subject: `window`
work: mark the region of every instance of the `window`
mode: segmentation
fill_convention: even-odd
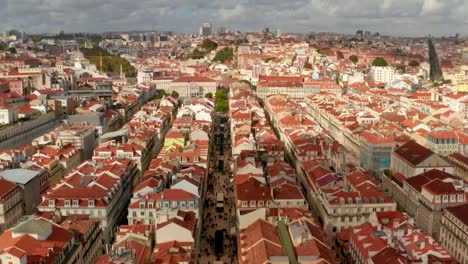
[[[255,207],[256,206],[256,202],[254,201],[250,201],[250,207]]]
[[[153,217],[153,212],[151,211],[149,211],[149,217]]]
[[[135,211],[133,211],[133,215],[132,213],[133,217],[135,217],[137,216],[137,212]]]
[[[140,216],[144,216],[145,215],[145,211],[140,211]]]
[[[75,207],[79,206],[79,201],[77,200],[73,200],[73,206]]]
[[[180,202],[180,208],[185,208],[186,206],[186,202]]]
[[[68,207],[70,206],[70,200],[65,200],[65,206]]]
[[[90,207],[94,207],[95,203],[94,205],[94,200],[89,200],[88,203],[89,208]]]
[[[148,205],[149,210],[150,209],[153,209],[153,204],[151,201]]]
[[[193,208],[194,206],[194,202],[190,202],[188,203],[189,207],[189,208]]]
[[[172,208],[176,208],[178,204],[177,201],[173,201],[172,204]]]
[[[49,200],[49,207],[54,207],[55,205],[55,200]]]
[[[247,207],[248,206],[248,202],[246,201],[242,201],[242,207]]]
[[[169,206],[169,202],[164,202],[164,208],[168,208]]]
[[[456,202],[456,195],[450,195],[450,202]]]
[[[144,202],[140,202],[140,209],[144,209],[145,207],[145,202],[143,201]]]
[[[259,201],[258,204],[259,207],[263,207],[264,205],[264,201]]]

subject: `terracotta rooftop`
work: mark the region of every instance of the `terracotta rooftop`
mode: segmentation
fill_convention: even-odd
[[[409,141],[404,144],[395,150],[394,153],[404,160],[406,161],[414,166],[416,166],[430,157],[434,154],[431,150],[419,144],[414,141]]]

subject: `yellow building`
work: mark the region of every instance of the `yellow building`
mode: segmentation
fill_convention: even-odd
[[[457,88],[458,92],[468,92],[468,80],[466,80],[458,82]]]
[[[58,182],[59,183],[62,178],[63,174],[63,168],[62,164],[57,160],[59,159],[45,157],[41,156],[33,156],[33,162],[38,165],[46,169],[49,173],[49,177],[48,181],[49,187],[55,186]]]

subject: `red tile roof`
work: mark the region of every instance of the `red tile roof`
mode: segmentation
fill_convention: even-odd
[[[434,154],[431,150],[419,144],[414,141],[409,141],[404,144],[395,150],[394,153],[402,159],[414,166],[416,166],[430,157]]]
[[[240,231],[238,243],[239,253],[239,264],[249,264],[268,263],[271,256],[285,256],[279,236],[276,227],[270,223],[266,222],[265,220],[259,219],[247,227],[247,228]]]
[[[451,213],[454,217],[458,219],[466,226],[468,226],[468,204],[464,204],[462,205],[451,207],[446,208],[447,212]],[[464,227],[459,227],[462,228]]]
[[[14,183],[6,180],[2,178],[0,178],[0,203],[3,203],[3,198],[17,188],[17,185]]]
[[[407,183],[419,192],[421,192],[422,186],[436,179],[438,179],[442,180],[450,178],[451,179],[459,180],[460,179],[455,176],[451,174],[435,169],[433,169],[415,176],[411,178],[405,180]]]

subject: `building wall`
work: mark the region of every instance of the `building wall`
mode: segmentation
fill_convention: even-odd
[[[450,254],[456,257],[458,261],[462,264],[468,264],[468,226],[464,224],[450,213],[446,211],[442,218],[440,229],[440,235],[439,239],[442,245],[448,250]]]
[[[275,94],[287,95],[294,99],[299,100],[304,100],[305,96],[305,89],[302,87],[274,87],[262,86],[258,86],[256,92],[258,97],[264,100],[265,99],[270,95],[277,95]]]
[[[439,155],[434,154],[416,166],[413,165],[406,162],[393,152],[391,162],[391,169],[393,173],[398,172],[402,174],[407,178],[410,178],[430,170],[433,169],[437,169],[448,173],[453,174],[454,168],[447,162],[438,156]]]
[[[10,228],[17,223],[19,219],[23,216],[23,211],[24,213],[22,194],[18,187],[13,190],[13,191],[9,193],[5,196],[0,204],[0,233]]]
[[[36,177],[34,178],[24,185],[19,184],[20,188],[22,188],[23,198],[24,203],[25,207],[25,212],[23,212],[27,215],[33,214],[36,210],[36,208],[42,200],[41,192],[41,188],[40,177]]]
[[[237,214],[238,226],[239,230],[244,229],[246,228],[257,220],[260,219],[264,219],[265,221],[266,213],[266,208],[259,208],[254,211],[247,214],[243,214],[241,215],[239,210],[237,210]]]
[[[390,169],[391,165],[391,156],[393,149],[393,144],[373,144],[361,139],[360,147],[360,151],[361,155],[360,156],[361,164],[363,168],[377,174],[381,173],[384,169]]]
[[[17,264],[27,264],[27,256],[25,255],[21,258],[19,258],[13,255],[5,253],[6,254],[0,254],[0,263]]]
[[[90,229],[89,233],[85,235],[83,239],[84,243],[81,252],[80,250],[80,255],[78,263],[79,264],[93,263],[93,260],[98,256],[102,254],[104,249],[102,232],[100,228],[98,222],[94,227]]]
[[[193,82],[188,83],[186,82],[172,82],[166,93],[170,94],[173,90],[174,91],[178,92],[180,96],[185,97],[194,97],[205,96],[205,94],[210,93],[215,94],[216,92],[216,82],[199,82],[201,83]]]
[[[18,148],[30,142],[34,139],[50,131],[56,127],[59,123],[55,118],[55,114],[52,112],[44,115],[35,119],[27,121],[10,128],[0,131],[0,150],[7,149]]]
[[[18,121],[18,109],[14,107],[10,108],[8,108],[6,109],[0,108],[0,125],[3,124],[8,124],[13,123]]]
[[[193,236],[191,231],[175,224],[169,224],[162,228],[156,230],[156,235],[155,239],[157,244],[172,241],[177,237],[177,241],[182,242],[189,242],[193,243],[194,241]]]

